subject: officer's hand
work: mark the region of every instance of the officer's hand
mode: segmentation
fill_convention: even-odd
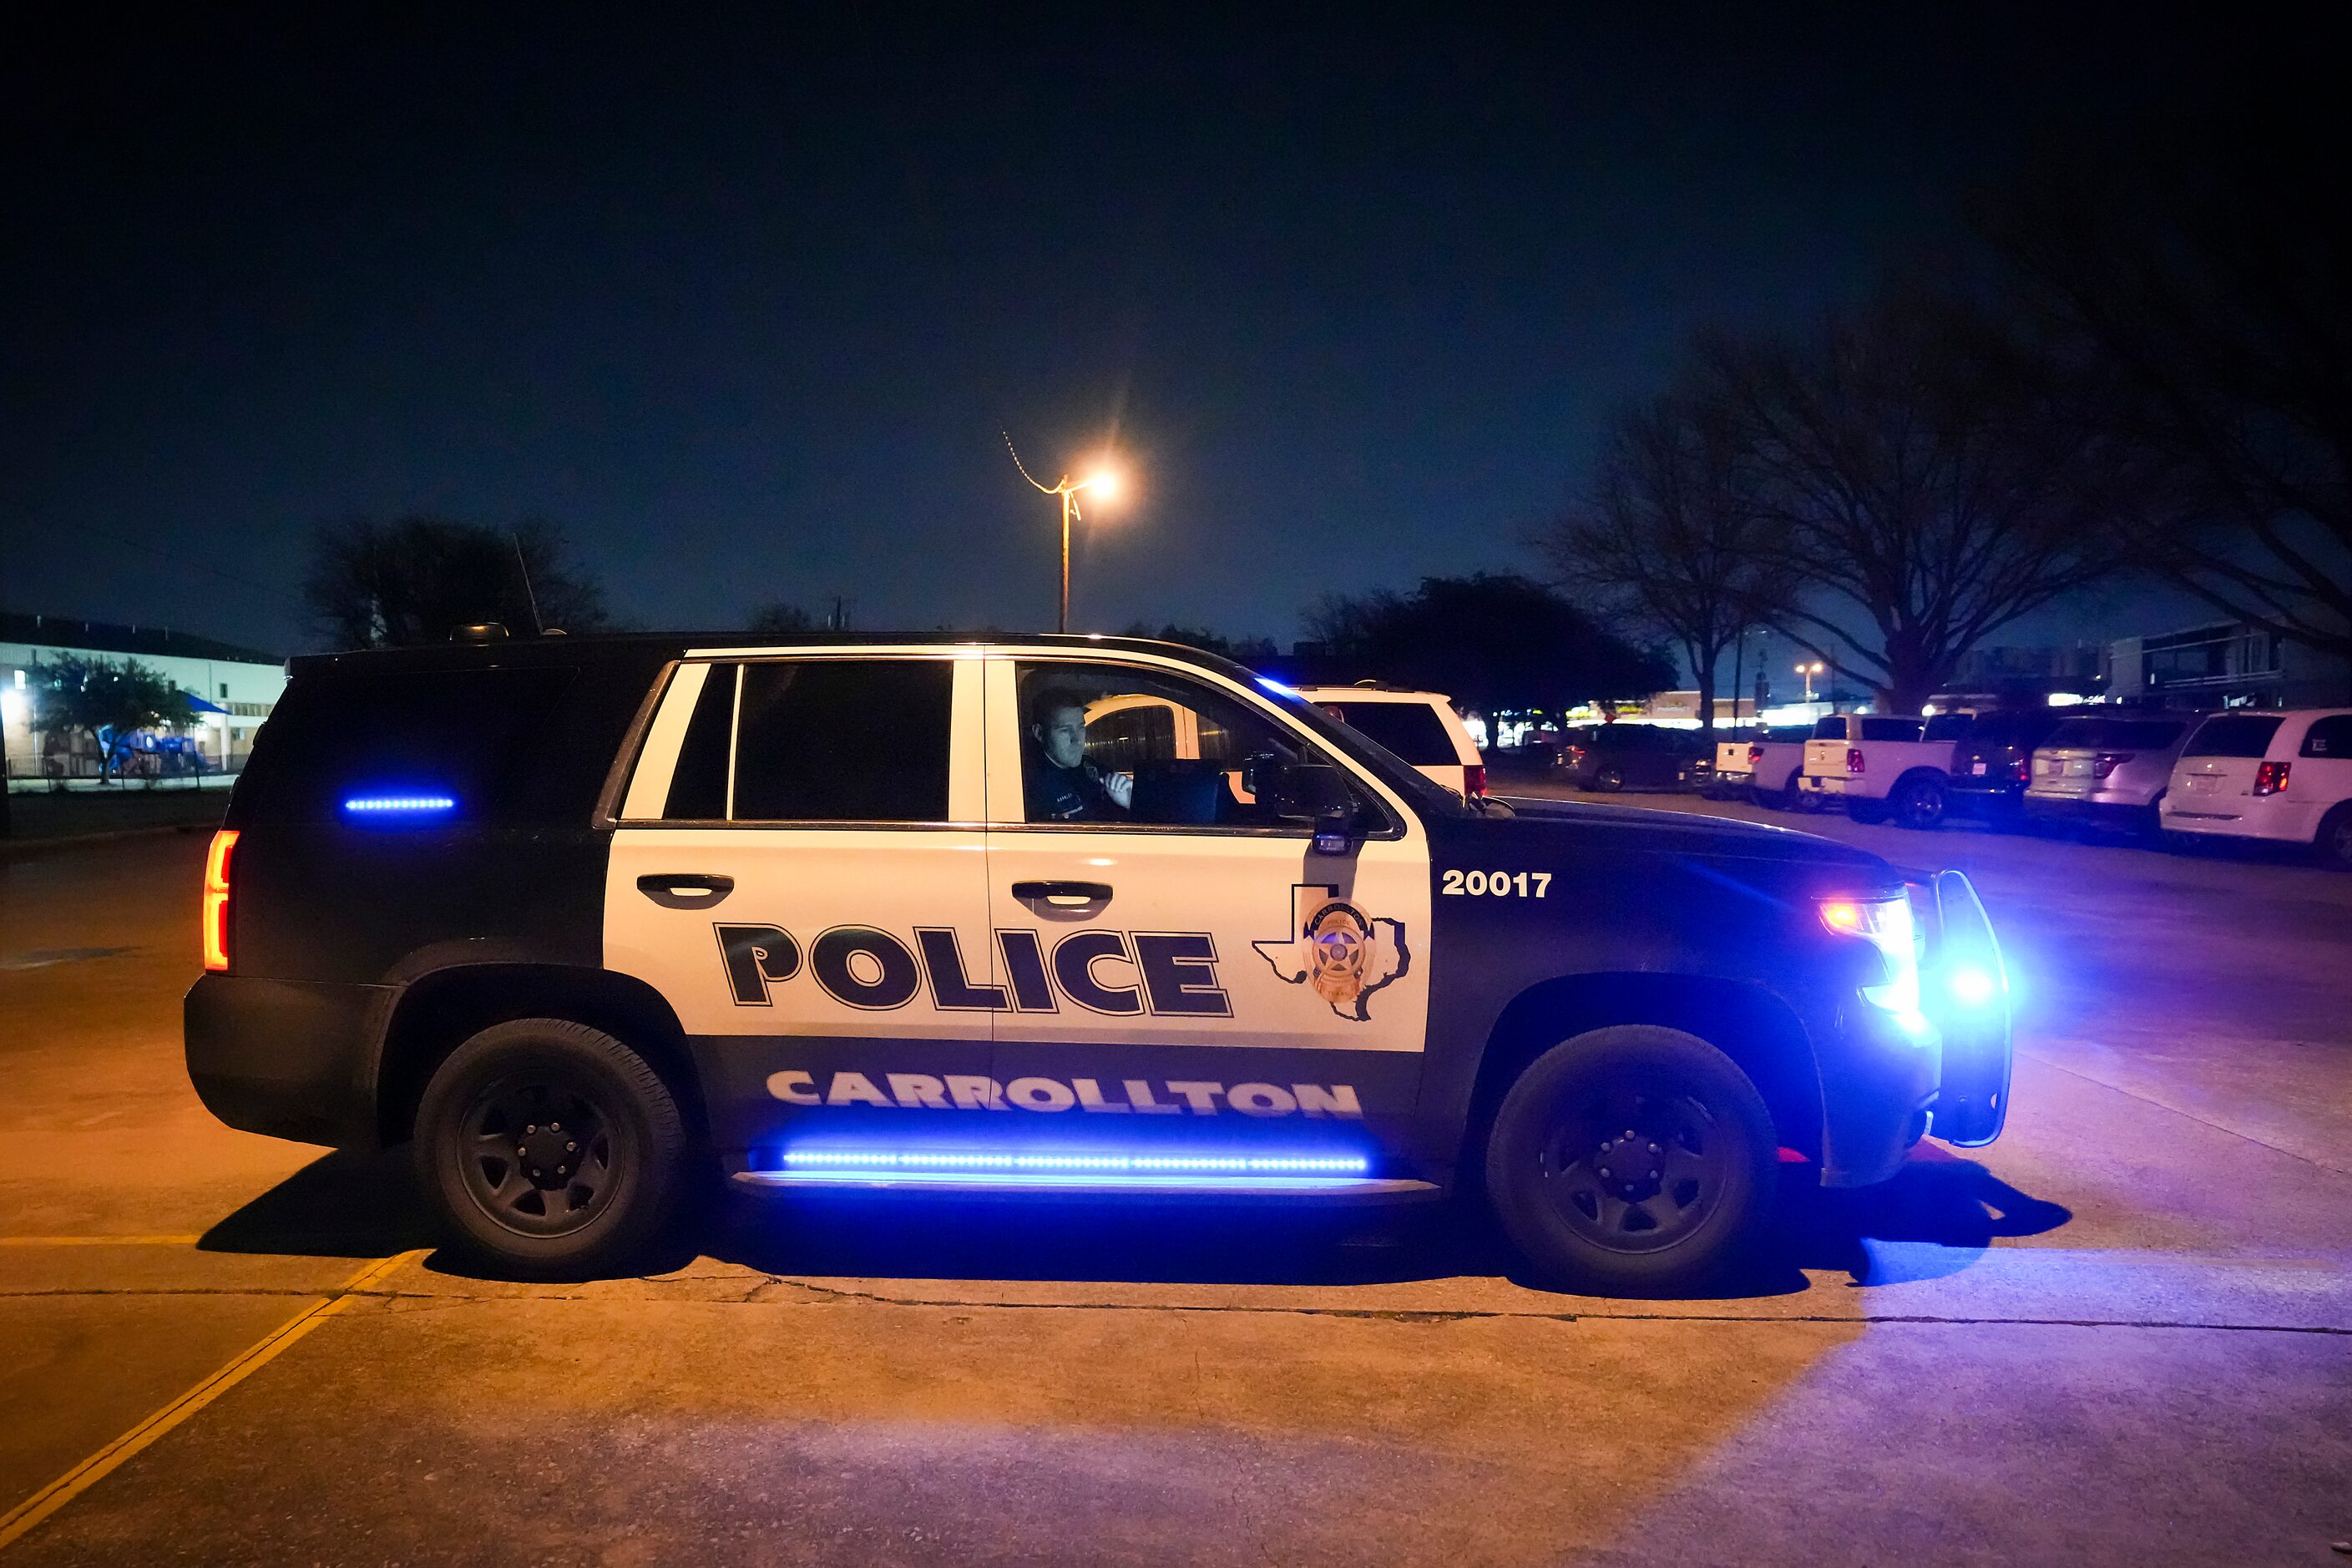
[[[1124,772],[1109,774],[1104,782],[1105,794],[1121,809],[1131,809],[1134,783],[1133,774]]]

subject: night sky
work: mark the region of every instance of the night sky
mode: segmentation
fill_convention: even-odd
[[[1613,7],[1535,27],[1329,24],[992,22],[951,34],[887,16],[599,26],[478,6],[463,20],[96,23],[70,37],[17,37],[5,52],[5,461],[0,465],[0,605],[173,626],[284,650],[312,644],[297,593],[307,534],[321,520],[412,513],[561,521],[631,625],[738,626],[755,604],[847,595],[862,628],[1051,625],[1055,512],[1013,473],[1000,430],[1044,473],[1114,445],[1133,468],[1132,500],[1082,526],[1075,620],[1090,628],[1168,619],[1289,639],[1312,599],[1442,573],[1534,568],[1524,538],[1570,493],[1608,407],[1653,386],[1694,326],[1798,327],[1906,257],[1966,244],[1959,199],[2055,119],[2136,112],[2202,56],[2126,13],[1974,6],[1814,10],[1754,5],[1630,20]],[[2139,608],[2109,601],[2063,619],[2083,636]]]

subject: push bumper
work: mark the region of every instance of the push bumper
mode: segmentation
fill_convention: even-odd
[[[1933,1028],[1907,1029],[1890,1014],[1856,997],[1842,1013],[1835,1028],[1841,1048],[1821,1061],[1823,1118],[1821,1181],[1827,1187],[1854,1187],[1874,1184],[1895,1176],[1927,1130],[1940,1076],[1938,1041]]]
[[[1980,901],[1964,875],[1948,869],[1913,886],[1913,907],[1927,942],[1919,972],[1921,1013],[1904,1018],[1853,995],[1835,1022],[1840,1049],[1820,1061],[1823,1104],[1822,1184],[1831,1186],[1863,1186],[1890,1178],[1931,1124],[1936,1136],[1959,1148],[1979,1147],[1999,1138],[2008,1113],[2012,1058],[2011,1012],[2005,965]]]
[[[373,1089],[379,1044],[396,987],[278,981],[207,973],[189,991],[184,1005],[185,1058],[191,1080],[205,1108],[232,1128],[294,1141],[341,1147],[373,1147],[378,1137]]]

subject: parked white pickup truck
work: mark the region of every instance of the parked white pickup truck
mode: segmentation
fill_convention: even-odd
[[[1716,799],[1749,799],[1769,807],[1785,810],[1797,803],[1795,779],[1803,761],[1803,747],[1813,732],[1810,725],[1758,728],[1717,743],[1715,776],[1706,794]]]
[[[1963,712],[1924,719],[1890,716],[1833,715],[1819,719],[1806,745],[1799,788],[1806,798],[1843,798],[1852,819],[1867,823],[1893,818],[1902,826],[1921,829],[1937,826],[1946,812],[1945,788],[1953,764],[1956,742],[1967,733],[1972,719]]]

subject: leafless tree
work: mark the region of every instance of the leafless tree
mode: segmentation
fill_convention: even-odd
[[[1587,493],[1537,542],[1565,581],[1621,606],[1643,630],[1679,647],[1695,676],[1702,729],[1713,730],[1719,663],[1748,632],[1793,601],[1795,573],[1773,545],[1773,525],[1744,479],[1741,447],[1725,407],[1693,386],[1681,386],[1623,412],[1611,427]]]
[[[430,518],[409,518],[388,523],[362,520],[324,526],[315,535],[302,591],[317,631],[335,648],[393,647],[445,641],[461,625],[496,620],[520,635],[553,627],[575,632],[600,628],[606,623],[601,588],[570,556],[560,530],[541,521],[508,529]]]
[[[2171,134],[2138,141],[2128,155],[2076,140],[2046,152],[2017,190],[1980,209],[1981,222],[2079,377],[2075,433],[2093,480],[2112,498],[2104,516],[2135,558],[2231,616],[2352,660],[2352,205],[2343,185],[2347,142],[2340,110],[2284,90],[2270,100],[2179,119]]]
[[[1948,679],[1960,657],[1990,632],[2114,571],[2116,552],[2093,521],[2094,502],[2077,478],[2075,452],[2053,428],[2062,393],[2047,364],[2007,321],[1957,290],[1893,289],[1858,314],[1832,318],[1807,342],[1709,340],[1702,352],[1711,391],[1730,421],[1748,493],[1771,526],[1776,552],[1806,588],[1770,614],[1771,624],[1840,671],[1870,685],[1889,710],[1915,712]]]

